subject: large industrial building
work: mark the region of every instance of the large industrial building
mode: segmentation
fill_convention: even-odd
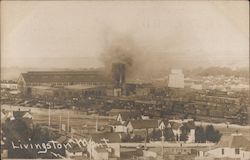
[[[98,70],[88,70],[84,71],[46,71],[32,72],[22,73],[19,78],[17,84],[18,82],[18,87],[20,91],[27,95],[31,95],[32,93],[32,88],[36,89],[36,91],[39,85],[40,87],[41,88],[47,87],[54,88],[59,88],[65,86],[85,86],[86,89],[87,87],[86,86],[107,86],[112,84],[112,79],[103,72]]]
[[[110,91],[111,89],[111,94],[108,95],[119,96],[122,94],[122,88],[125,82],[125,64],[119,63],[112,63],[112,69],[110,72],[102,70],[94,70],[72,71],[41,71],[22,73],[18,79],[17,84],[18,84],[18,88],[24,95],[29,96],[43,96],[64,97],[83,96],[100,95],[104,95]]]

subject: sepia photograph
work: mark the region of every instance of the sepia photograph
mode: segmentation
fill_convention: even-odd
[[[116,1],[60,0],[49,1],[29,0],[2,0],[1,5],[1,107],[1,159],[12,160],[55,159],[78,160],[250,160],[250,140],[249,39],[249,2],[245,0],[218,1],[200,0],[133,1],[127,0]]]

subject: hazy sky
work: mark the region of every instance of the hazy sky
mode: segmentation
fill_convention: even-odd
[[[33,1],[1,1],[1,54],[2,66],[35,67],[87,67],[85,66],[93,67],[102,65],[98,58],[104,51],[107,39],[112,42],[118,37],[130,37],[136,44],[144,54],[144,58],[146,57],[155,62],[168,63],[171,59],[172,65],[181,63],[203,65],[206,63],[209,65],[230,66],[247,66],[249,57],[249,5],[247,1],[224,1],[220,2],[212,1],[192,1],[186,2],[164,1],[124,2],[114,2],[110,1],[102,2],[98,1],[94,2],[66,1],[43,1],[39,2]]]

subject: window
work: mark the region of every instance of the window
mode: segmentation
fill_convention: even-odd
[[[236,148],[235,150],[235,154],[240,154],[240,152],[239,148]]]
[[[222,149],[222,155],[224,155],[224,149]]]

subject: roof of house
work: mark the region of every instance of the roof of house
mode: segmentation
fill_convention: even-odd
[[[182,125],[182,123],[174,122],[170,122],[172,129],[179,129]]]
[[[65,89],[76,90],[80,90],[93,89],[97,88],[99,86],[87,85],[71,85],[69,86],[64,86]]]
[[[56,140],[57,142],[62,144],[63,143],[67,141],[67,137],[65,136],[61,136],[57,139]]]
[[[141,116],[140,113],[136,112],[123,112],[121,113],[120,113],[122,120],[125,121],[132,119],[136,119]]]
[[[190,129],[195,129],[196,127],[194,121],[189,121],[185,123],[182,124],[185,125]]]
[[[114,120],[113,120],[109,122],[109,125],[122,125],[120,121]]]
[[[158,120],[130,120],[128,124],[130,123],[133,127],[135,129],[141,129],[154,128],[158,128],[159,122],[158,124]]]
[[[77,152],[81,152],[86,151],[86,148],[79,147],[79,145],[75,143],[71,143],[71,147],[68,148],[67,151],[72,153]]]
[[[87,70],[85,71],[46,71],[32,72],[22,73],[21,75],[26,83],[57,83],[65,83],[70,82],[68,83],[75,82],[108,82],[112,79],[108,77],[103,72],[95,70]]]
[[[104,143],[103,139],[107,139],[108,141],[108,143],[120,143],[121,141],[121,137],[119,133],[98,133],[96,134],[91,134],[92,140],[97,143]]]
[[[242,148],[248,150],[250,149],[250,141],[241,134],[233,134],[229,136],[224,136],[224,135],[222,136],[220,141],[217,146],[218,147],[222,147],[237,148]]]
[[[26,114],[30,112],[28,111],[13,111],[13,116],[16,118],[24,118],[22,117]]]
[[[97,147],[95,148],[96,152],[108,152],[106,148],[104,147]]]

